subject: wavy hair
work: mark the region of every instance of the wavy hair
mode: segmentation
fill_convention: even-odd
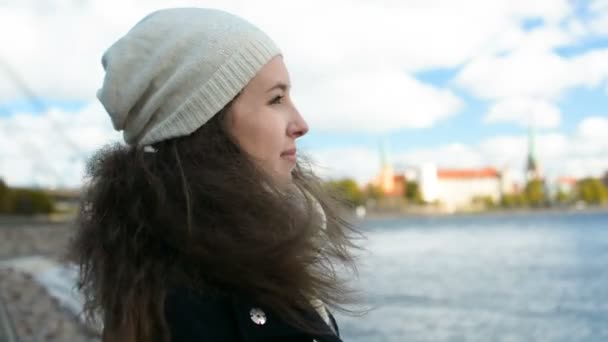
[[[171,286],[182,284],[208,295],[243,294],[268,306],[293,325],[309,332],[319,332],[319,325],[304,319],[300,312],[310,309],[309,298],[319,298],[331,308],[347,314],[357,314],[345,306],[359,301],[358,292],[351,288],[343,270],[357,272],[353,250],[361,249],[355,241],[364,236],[343,218],[339,198],[329,192],[311,170],[311,163],[301,159],[292,173],[294,181],[288,189],[278,186],[238,145],[230,135],[225,122],[227,107],[190,135],[154,143],[155,153],[117,143],[103,147],[87,162],[86,175],[87,181],[76,222],[77,231],[69,249],[69,258],[79,266],[78,288],[85,297],[84,313],[90,322],[102,317],[104,328],[104,340],[121,341],[171,341],[164,313],[164,297]]]

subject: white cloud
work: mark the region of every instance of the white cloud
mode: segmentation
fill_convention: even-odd
[[[502,31],[490,44],[489,49],[482,51],[471,59],[458,74],[454,83],[470,91],[473,95],[487,99],[501,99],[517,97],[531,97],[555,100],[567,90],[581,86],[596,87],[608,79],[608,49],[597,49],[569,58],[563,57],[552,51],[557,47],[580,44],[580,39],[598,33],[606,33],[607,31],[600,32],[589,27],[608,24],[608,11],[605,0],[598,0],[590,5],[590,11],[597,17],[589,22],[582,22],[580,18],[570,15],[560,19],[568,19],[558,25],[545,25],[526,33],[519,28]]]
[[[113,130],[111,123],[100,104],[94,104],[74,113],[51,109],[45,113],[39,114],[20,113],[7,117],[0,117],[0,174],[10,185],[30,185],[35,184],[49,186],[64,186],[71,187],[80,185],[83,177],[85,160],[98,148],[107,143],[121,140],[121,135]]]
[[[541,97],[553,96],[561,90],[560,84],[564,83],[563,79],[569,77],[566,63],[558,56],[551,53],[539,52],[516,52],[515,55],[501,56],[481,56],[474,59],[462,69],[456,79],[457,84],[467,89],[478,97],[494,99],[508,97],[536,96]]]
[[[301,111],[313,127],[323,130],[365,132],[385,132],[401,128],[423,128],[433,126],[436,122],[455,114],[462,106],[462,101],[449,90],[441,89],[426,85],[398,70],[380,70],[376,72],[354,73],[342,75],[320,82],[317,86],[299,91],[296,100]]]
[[[608,1],[606,0],[592,0],[590,3],[589,7],[590,11],[594,12],[607,11],[608,11]]]
[[[98,147],[106,143],[122,140],[120,134],[113,130],[100,105],[92,105],[77,113],[67,113],[54,110],[48,111],[55,124],[51,124],[46,116],[22,114],[0,119],[0,174],[11,184],[19,185],[36,184],[63,186],[78,186],[82,179],[85,159]],[[558,133],[540,134],[536,142],[537,154],[544,168],[551,177],[562,175],[581,177],[589,175],[598,176],[608,169],[608,137],[603,133],[607,131],[608,121],[607,116],[593,116],[580,122],[575,133],[570,136]],[[523,169],[528,148],[528,139],[525,135],[493,137],[472,145],[457,143],[444,144],[434,148],[417,148],[393,153],[391,159],[396,166],[406,166],[432,162],[442,167],[475,167],[492,166],[500,168],[507,166],[518,172]],[[380,157],[377,149],[361,146],[313,150],[309,152],[318,166],[314,169],[321,175],[329,178],[352,177],[363,184],[376,176],[380,166]],[[80,149],[80,155],[71,149],[56,132],[58,125]]]
[[[588,117],[581,122],[578,127],[578,134],[583,137],[599,138],[604,137],[608,137],[608,118],[600,116],[594,116],[592,117]]]
[[[559,176],[572,176],[576,177],[597,176],[608,170],[608,143],[605,138],[596,136],[583,136],[579,134],[567,135],[559,133],[538,134],[535,140],[536,154],[549,179]],[[475,145],[485,165],[500,167],[508,166],[517,172],[521,172],[525,166],[526,157],[528,152],[528,137],[524,135],[517,136],[501,136],[490,138]]]
[[[498,101],[488,114],[488,119],[521,122],[522,118],[505,112],[516,98],[535,99],[522,106],[522,112],[539,112],[543,127],[555,127],[555,101],[563,92],[574,87],[603,85],[608,77],[608,50],[597,50],[572,58],[563,58],[551,52],[553,48],[570,44],[588,33],[589,27],[572,18],[572,4],[567,0],[469,0],[455,1],[433,0],[328,1],[224,0],[197,1],[137,0],[76,1],[72,0],[4,0],[0,13],[0,30],[13,33],[1,57],[40,97],[91,102],[91,106],[77,114],[54,111],[44,113],[69,128],[70,140],[76,141],[85,154],[107,139],[119,140],[101,106],[92,99],[103,78],[100,58],[104,50],[146,14],[157,8],[179,6],[201,6],[222,8],[247,18],[269,33],[282,48],[294,83],[294,96],[302,113],[316,129],[379,132],[406,127],[429,127],[461,110],[462,102],[452,91],[423,84],[410,76],[415,71],[464,66],[455,83],[479,97]],[[0,136],[0,173],[19,183],[38,177],[41,183],[54,182],[44,175],[59,172],[59,182],[69,183],[80,178],[81,164],[74,160],[73,151],[55,134],[47,119],[22,114],[0,119],[0,131],[13,130]],[[526,143],[525,137],[498,137],[476,145],[450,144],[437,148],[403,152],[400,162],[437,158],[447,164],[480,165],[486,163],[519,162]],[[375,149],[361,148],[318,152],[320,159],[333,169],[330,174],[352,173],[358,178],[369,177],[379,164]],[[562,162],[584,170],[603,165],[600,153],[605,145],[582,133],[575,137],[553,138],[552,143],[571,144],[567,149],[569,157],[578,163]],[[23,95],[0,69],[0,102],[16,100]],[[527,33],[520,28],[523,18],[539,18],[546,24]],[[592,6],[605,6],[606,0],[596,0]],[[546,145],[540,137],[538,149]],[[589,131],[581,125],[580,131]]]
[[[585,118],[579,125],[577,129],[577,133],[580,138],[592,140],[600,142],[603,144],[608,145],[608,114],[603,116],[594,116]]]
[[[452,67],[462,64],[498,38],[503,32],[516,29],[522,18],[539,17],[550,23],[564,19],[571,11],[571,7],[566,0],[527,1],[501,0],[497,1],[469,0],[454,2],[440,1],[385,1],[373,2],[338,0],[330,2],[322,1],[288,2],[274,0],[256,1],[232,0],[194,1],[140,0],[69,1],[53,0],[41,1],[7,1],[0,11],[0,30],[17,33],[12,35],[11,48],[5,51],[3,57],[42,97],[57,97],[65,99],[89,99],[101,82],[102,72],[99,61],[103,51],[145,15],[155,9],[174,6],[202,6],[222,8],[245,17],[264,29],[280,44],[293,68],[293,73],[311,81],[303,83],[307,87],[314,83],[315,76],[364,70],[374,72],[378,66],[410,71],[424,70],[435,67]],[[0,87],[0,97],[4,100],[18,96],[20,92],[4,82]],[[545,34],[537,40],[543,42],[554,41],[561,42],[560,32]]]
[[[549,51],[555,48],[575,43],[577,38],[586,34],[586,31],[573,20],[569,25],[553,26],[541,26],[530,31],[527,31],[522,28],[519,22],[515,22],[496,34],[476,55],[487,56],[508,53],[513,50],[540,51]]]
[[[608,1],[604,0],[595,0],[590,3],[589,7],[589,11],[594,14],[594,18],[591,21],[589,25],[594,32],[598,34],[608,34]]]
[[[329,179],[348,177],[353,178],[361,184],[367,183],[371,178],[375,177],[380,166],[380,156],[378,151],[365,147],[345,147],[339,148],[321,149],[309,151],[310,155],[313,159],[315,166],[314,171],[322,177]]]
[[[396,161],[400,164],[405,165],[419,165],[427,163],[433,163],[441,167],[478,167],[483,166],[484,161],[474,147],[459,143],[451,143],[434,148],[424,148],[407,151],[395,156]]]
[[[598,87],[604,82],[608,82],[608,49],[597,49],[572,59],[573,63],[572,72],[578,77],[577,82],[572,86],[581,85],[589,87]]]
[[[251,15],[258,22],[267,22],[269,31],[281,44],[292,58],[296,58],[302,66],[314,64],[321,59],[328,63],[320,63],[330,71],[336,69],[341,71],[361,67],[371,68],[380,63],[412,71],[423,70],[435,67],[452,67],[460,65],[478,53],[480,49],[494,41],[502,32],[518,26],[523,17],[540,17],[551,23],[567,16],[571,9],[566,0],[535,2],[535,6],[526,1],[494,1],[472,0],[449,2],[440,0],[428,1],[382,1],[370,2],[345,0],[319,3],[315,1],[290,3],[287,10],[274,18],[269,18],[267,9],[256,1],[257,15]],[[270,24],[281,17],[283,26]],[[310,25],[310,17],[315,17],[314,25]]]
[[[576,177],[597,176],[608,170],[608,144],[605,138],[599,137],[582,136],[579,134],[567,135],[559,133],[538,134],[535,142],[536,154],[549,179],[559,176],[572,176]],[[477,146],[487,164],[499,167],[507,165],[517,171],[523,170],[528,150],[528,136],[502,136],[493,138],[480,142]]]
[[[458,85],[468,90],[478,97],[490,99],[500,99],[512,97],[533,97],[549,99],[557,99],[565,90],[579,86],[596,87],[603,81],[608,79],[608,49],[599,49],[571,58],[564,58],[550,51],[528,50],[519,49],[505,56],[482,56],[475,58],[461,70],[455,81]]]
[[[527,98],[510,98],[494,103],[490,108],[488,113],[484,118],[484,122],[489,123],[511,122],[526,127],[531,124],[535,127],[546,128],[554,128],[560,125],[561,110],[555,105],[546,101]]]
[[[599,17],[592,22],[591,26],[594,31],[599,34],[608,34],[608,11],[606,11],[606,13],[600,17]]]
[[[91,98],[103,78],[100,60],[102,51],[111,41],[112,35],[116,35],[127,27],[118,23],[130,9],[128,5],[115,12],[109,21],[100,8],[87,4],[80,7],[64,2],[47,3],[48,7],[24,7],[23,5],[12,8],[7,6],[0,9],[0,29],[4,32],[12,32],[10,44],[11,48],[3,52],[2,61],[40,97],[82,101]],[[1,82],[0,87],[0,101],[12,100],[23,96],[22,91],[12,82]],[[3,79],[7,80],[4,68],[1,71]],[[129,19],[135,20],[134,16]]]
[[[608,117],[587,117],[580,122],[574,134],[548,133],[538,135],[535,140],[536,154],[547,177],[552,180],[560,176],[571,176],[580,178],[590,176],[598,177],[608,170],[608,138],[605,133],[608,126]],[[415,148],[393,153],[392,163],[396,166],[414,166],[430,162],[445,168],[471,168],[491,166],[501,169],[508,168],[512,170],[517,181],[522,182],[524,178],[523,173],[528,151],[528,135],[504,135],[490,138],[475,144],[450,143],[430,148]],[[332,172],[331,177],[354,177],[361,183],[367,182],[378,174],[380,166],[378,152],[370,149],[335,148],[330,150],[318,150],[313,152],[312,156],[318,156]]]
[[[339,123],[346,117],[352,129],[380,131],[404,127],[427,127],[457,111],[461,102],[448,90],[442,90],[420,83],[406,74],[407,70],[436,65],[460,63],[472,53],[471,49],[465,50],[451,38],[436,46],[443,50],[422,46],[429,43],[428,38],[434,36],[439,40],[446,31],[438,29],[432,22],[439,20],[454,21],[457,17],[441,10],[431,22],[424,22],[421,17],[432,17],[433,8],[421,8],[412,12],[402,7],[397,13],[380,6],[362,3],[356,6],[346,0],[322,4],[323,11],[319,11],[319,3],[311,2],[285,3],[274,1],[251,2],[239,1],[211,1],[204,5],[222,8],[246,17],[268,31],[284,50],[294,83],[294,96],[306,100],[299,104],[318,121],[320,129],[347,127]],[[40,97],[74,100],[87,100],[93,97],[103,78],[100,58],[104,50],[146,14],[155,9],[167,6],[201,5],[195,1],[150,1],[144,2],[130,1],[86,2],[76,5],[70,2],[50,1],[42,8],[33,2],[28,5],[18,4],[0,10],[0,29],[21,32],[15,39],[14,47],[7,51],[6,62]],[[18,98],[24,94],[11,82],[2,82],[0,86],[0,101]],[[463,32],[461,39],[479,30],[470,25],[468,32]],[[377,126],[369,125],[370,114],[379,118]],[[329,111],[335,118],[322,117]],[[316,20],[313,26],[310,21],[313,16]],[[120,11],[110,10],[119,7]]]

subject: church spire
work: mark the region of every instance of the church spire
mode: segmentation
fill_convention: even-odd
[[[387,145],[386,138],[382,138],[381,142],[380,143],[380,156],[381,168],[383,169],[390,165],[388,153],[388,149]]]
[[[526,169],[526,177],[528,181],[541,178],[540,166],[538,162],[536,150],[536,144],[535,127],[532,119],[531,118],[528,128],[528,151]]]
[[[384,194],[392,194],[395,186],[394,181],[394,172],[391,164],[389,159],[388,144],[385,137],[381,139],[380,146],[380,156],[381,166],[380,173],[378,181],[379,185],[382,190]]]

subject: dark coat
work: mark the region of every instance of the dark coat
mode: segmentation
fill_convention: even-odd
[[[313,335],[300,331],[282,320],[270,310],[246,298],[234,296],[230,297],[204,297],[180,286],[168,292],[165,303],[165,314],[173,342],[204,342],[208,341],[237,342],[276,342],[280,341],[301,342],[340,342],[338,326],[333,316],[329,314],[337,335],[332,332],[328,325],[326,334]],[[323,320],[316,312],[311,314],[310,319]]]

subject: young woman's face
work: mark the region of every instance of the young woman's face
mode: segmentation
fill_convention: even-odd
[[[296,164],[296,139],[307,133],[308,126],[294,105],[290,97],[290,80],[288,72],[281,56],[276,56],[261,69],[242,91],[228,110],[227,115],[229,130],[241,148],[256,159],[264,170],[277,177],[281,180],[291,180],[291,172]]]

